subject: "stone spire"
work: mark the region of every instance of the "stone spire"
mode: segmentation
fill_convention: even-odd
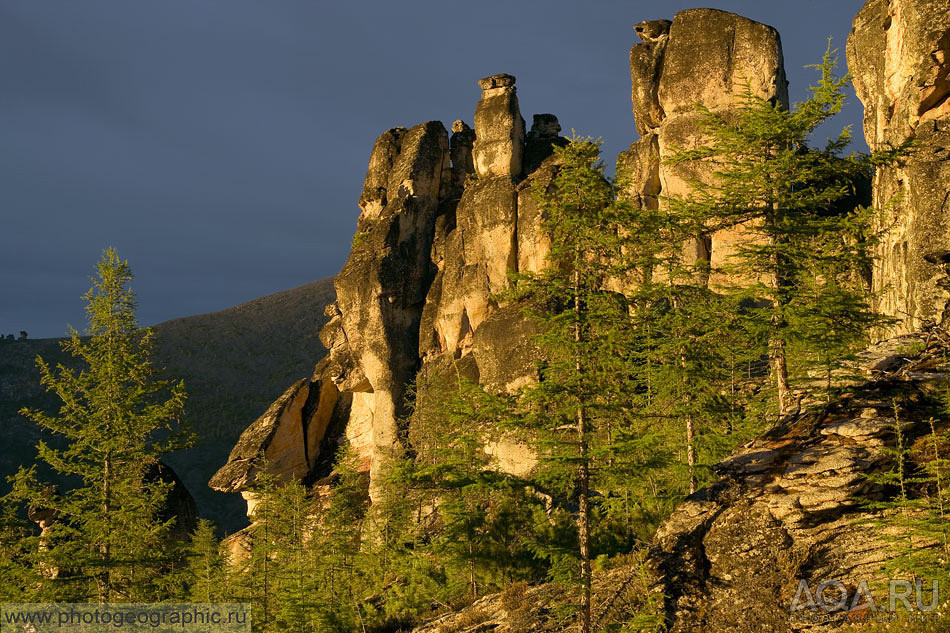
[[[519,177],[522,171],[525,136],[525,123],[520,113],[515,85],[515,77],[507,74],[498,74],[478,80],[483,94],[476,108],[474,120],[476,138],[473,151],[475,169],[479,178],[489,178],[499,176]]]

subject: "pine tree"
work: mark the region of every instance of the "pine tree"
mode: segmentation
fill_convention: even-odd
[[[364,610],[359,601],[368,594],[366,578],[361,572],[364,554],[361,550],[361,540],[368,507],[368,476],[359,468],[359,457],[349,444],[345,443],[338,452],[333,471],[336,480],[331,494],[319,510],[320,520],[312,545],[317,549],[319,593],[320,602],[316,608],[317,630],[338,631],[361,630],[364,624]]]
[[[42,600],[42,579],[35,566],[36,551],[39,545],[38,539],[33,534],[32,526],[19,515],[17,505],[0,501],[0,576],[3,580],[0,584],[0,602],[36,602]]]
[[[799,364],[793,367],[796,348],[824,367],[826,375],[842,355],[864,342],[871,327],[878,322],[870,308],[868,291],[852,278],[867,265],[869,249],[867,214],[838,208],[854,191],[857,180],[868,177],[873,163],[894,159],[898,150],[873,157],[840,155],[852,139],[848,127],[818,150],[808,144],[814,130],[841,110],[848,78],[834,76],[835,52],[829,49],[818,67],[821,76],[809,99],[789,109],[755,95],[748,86],[737,108],[723,115],[701,108],[706,146],[674,154],[671,164],[701,161],[713,170],[710,179],[692,181],[690,196],[669,199],[671,212],[694,223],[697,238],[741,226],[750,238],[737,246],[737,252],[724,269],[743,281],[720,290],[746,299],[750,315],[768,331],[768,354],[780,415],[792,411],[792,384],[796,370],[803,374],[810,359],[799,356]]]
[[[57,519],[44,535],[37,554],[44,582],[57,598],[101,601],[155,599],[162,573],[169,566],[169,522],[159,518],[169,486],[146,476],[147,469],[167,450],[181,445],[182,436],[173,432],[182,413],[185,396],[183,384],[154,379],[149,357],[152,333],[136,326],[134,294],[129,286],[133,276],[127,263],[110,247],[99,261],[92,288],[85,294],[88,327],[86,340],[74,329],[62,348],[85,363],[79,372],[59,366],[54,369],[38,357],[42,383],[63,402],[57,416],[25,408],[21,413],[39,426],[62,439],[62,448],[39,442],[38,460],[49,465],[55,472],[80,483],[59,493],[37,480],[35,466],[16,473],[12,498],[53,512]]]

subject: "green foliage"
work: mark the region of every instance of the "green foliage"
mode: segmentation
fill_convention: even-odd
[[[187,595],[189,600],[201,603],[223,602],[228,595],[227,574],[229,559],[215,533],[214,524],[206,519],[200,519],[186,550],[186,563],[182,573],[187,587],[181,595]]]
[[[16,474],[9,500],[49,514],[52,523],[41,537],[34,553],[34,568],[41,571],[43,595],[50,598],[80,600],[149,600],[161,594],[162,571],[174,563],[175,548],[170,545],[171,522],[159,518],[170,486],[147,474],[162,453],[181,444],[183,436],[174,431],[185,399],[184,384],[154,379],[149,358],[152,332],[136,327],[134,296],[129,286],[132,276],[127,262],[120,260],[114,249],[107,250],[99,263],[92,287],[85,295],[89,339],[82,339],[74,329],[62,348],[83,362],[79,372],[60,365],[54,369],[38,357],[43,385],[61,401],[58,416],[27,408],[21,412],[39,426],[62,438],[63,448],[39,442],[37,459],[76,484],[63,491],[38,482],[35,465]]]
[[[950,582],[950,532],[948,528],[948,510],[950,506],[950,489],[947,484],[950,471],[950,432],[946,428],[946,420],[928,419],[929,432],[911,443],[904,430],[911,425],[904,420],[900,404],[895,399],[893,407],[894,419],[893,423],[894,445],[881,448],[890,459],[893,467],[883,472],[870,475],[869,480],[882,486],[892,493],[884,501],[867,501],[867,508],[881,512],[873,523],[884,529],[885,538],[892,542],[893,554],[882,567],[893,577],[909,575],[931,581],[937,579],[942,587]]]
[[[38,540],[33,534],[32,526],[20,516],[18,505],[5,501],[0,501],[0,576],[3,580],[0,584],[0,602],[32,602],[42,597],[41,575],[34,565],[34,553],[38,547]]]
[[[354,250],[358,248],[368,239],[369,233],[365,231],[357,231],[352,238],[351,247]]]
[[[532,527],[536,519],[534,511],[542,502],[526,488],[526,482],[502,472],[484,448],[497,430],[496,421],[505,415],[510,398],[486,393],[479,385],[462,376],[457,366],[447,371],[449,379],[427,381],[421,390],[425,398],[415,409],[412,421],[411,445],[415,454],[405,470],[403,485],[421,493],[433,510],[428,522],[432,527],[425,549],[441,560],[454,598],[463,595],[473,598],[517,580],[537,579],[543,572],[532,551],[535,546]]]
[[[20,471],[0,520],[0,574],[16,580],[3,599],[162,599],[174,592],[198,601],[244,601],[254,603],[257,632],[398,630],[501,589],[509,602],[546,578],[562,597],[548,607],[555,618],[579,618],[581,630],[654,631],[662,626],[662,609],[643,560],[635,555],[676,502],[716,476],[709,467],[763,426],[761,383],[770,363],[781,414],[790,412],[791,381],[832,391],[841,363],[866,341],[869,329],[883,323],[871,310],[864,275],[871,265],[873,212],[847,203],[859,179],[898,154],[843,157],[848,129],[817,150],[808,145],[814,129],[841,110],[845,78],[834,77],[832,51],[826,53],[812,97],[788,111],[749,92],[728,116],[702,110],[708,146],[675,154],[673,164],[703,164],[711,178],[659,209],[640,208],[624,198],[625,175],[607,179],[596,141],[576,138],[555,153],[556,174],[548,187],[534,190],[550,249],[545,269],[513,276],[512,289],[497,300],[519,306],[538,328],[539,380],[510,393],[489,393],[473,379],[465,358],[427,365],[412,396],[405,455],[388,463],[370,507],[366,472],[351,447],[342,447],[330,477],[309,489],[299,480],[283,481],[263,460],[254,484],[253,524],[244,534],[248,556],[229,561],[210,524],[203,521],[185,548],[174,548],[157,513],[168,487],[145,479],[143,466],[172,445],[171,424],[182,412],[183,386],[153,379],[148,361],[150,333],[136,329],[128,266],[109,250],[89,295],[90,340],[73,339],[64,346],[88,366],[79,372],[39,362],[44,384],[63,401],[58,417],[31,410],[30,419],[68,440],[63,448],[39,445],[41,459],[80,484],[62,493],[39,482],[35,469]],[[924,553],[907,548],[894,564],[946,573],[950,550],[946,528],[950,437],[933,421],[928,444],[908,446],[897,421],[893,472],[881,474],[877,482],[901,491],[896,500],[880,506],[913,536],[906,544],[936,543]],[[719,232],[739,229],[746,239],[721,269],[684,253]],[[506,442],[529,447],[537,465],[519,476],[502,471],[496,448]],[[630,572],[595,612],[593,572],[611,575],[622,565]],[[55,519],[40,537],[10,509],[18,502]],[[354,248],[367,236],[357,232]]]
[[[840,155],[852,138],[847,127],[819,149],[808,145],[815,129],[841,110],[848,78],[834,76],[835,54],[829,49],[818,69],[821,76],[809,99],[788,110],[753,94],[748,86],[738,109],[725,116],[700,107],[707,144],[697,149],[680,151],[671,158],[671,164],[701,164],[712,173],[706,180],[693,179],[690,196],[669,199],[671,212],[692,223],[695,234],[701,239],[718,231],[742,228],[748,239],[738,242],[735,254],[720,270],[736,280],[721,290],[749,302],[748,316],[768,331],[768,349],[780,414],[791,410],[790,378],[802,381],[813,366],[819,368],[828,387],[836,364],[866,342],[870,328],[881,323],[869,306],[870,295],[860,275],[868,269],[874,237],[869,229],[871,213],[861,209],[851,211],[845,203],[861,179],[869,177],[872,165],[895,158],[896,152],[874,156]]]
[[[553,515],[572,515],[578,547],[572,555],[557,546],[544,553],[550,561],[553,578],[580,582],[579,614],[582,632],[590,629],[592,529],[597,519],[617,514],[618,504],[591,502],[592,491],[601,491],[609,498],[624,489],[623,478],[642,469],[644,428],[629,403],[638,401],[644,385],[639,348],[631,342],[631,334],[641,332],[639,319],[645,316],[644,306],[616,288],[632,275],[648,276],[635,258],[644,254],[641,227],[654,219],[617,199],[615,186],[605,177],[597,142],[575,138],[566,146],[555,150],[560,167],[550,189],[535,191],[550,244],[547,265],[541,272],[519,275],[510,298],[522,302],[526,314],[540,327],[537,343],[544,359],[539,382],[524,387],[518,395],[516,408],[502,424],[527,438],[539,459],[533,480],[540,489],[551,495],[558,510]]]

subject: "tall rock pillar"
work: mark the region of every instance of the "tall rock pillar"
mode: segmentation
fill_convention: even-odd
[[[517,222],[518,216],[516,184],[523,171],[526,138],[524,121],[519,109],[514,76],[499,74],[479,80],[481,98],[476,107],[472,159],[476,178],[465,186],[450,224],[455,224],[437,247],[438,273],[428,295],[422,325],[420,355],[424,357],[445,354],[458,357],[471,351],[474,332],[495,307],[492,296],[504,290],[508,283],[508,272],[517,270]]]
[[[848,62],[858,96],[865,106],[864,126],[865,138],[873,151],[913,141],[911,153],[901,165],[878,169],[873,182],[874,207],[884,210],[878,227],[883,233],[873,274],[873,287],[879,294],[879,310],[898,320],[892,328],[881,335],[908,333],[927,325],[945,322],[950,302],[950,123],[950,6],[946,0],[869,0],[857,15],[847,45]]]
[[[690,193],[688,182],[691,178],[709,179],[712,169],[700,164],[669,165],[665,161],[677,148],[692,149],[705,143],[697,105],[702,105],[714,112],[725,113],[736,107],[748,86],[755,95],[788,107],[788,94],[780,36],[776,29],[735,14],[712,9],[690,9],[678,13],[672,21],[660,20],[641,22],[634,27],[642,42],[633,46],[630,56],[633,110],[640,139],[618,157],[618,172],[628,174],[628,197],[643,208],[657,208],[662,196],[684,196]],[[736,242],[750,238],[739,226],[714,233],[708,243],[690,244],[688,256],[708,258],[715,269],[735,251]],[[709,281],[713,284],[729,280],[714,276]]]
[[[321,336],[332,345],[325,372],[343,389],[354,392],[349,427],[358,427],[370,459],[370,479],[373,483],[387,459],[402,452],[398,421],[406,413],[404,399],[406,386],[411,383],[418,366],[418,336],[423,304],[431,281],[429,257],[443,182],[450,176],[448,133],[440,122],[427,122],[407,130],[397,128],[381,135],[374,148],[360,204],[362,210],[352,251],[335,281],[337,312]],[[369,492],[374,496],[376,485]]]

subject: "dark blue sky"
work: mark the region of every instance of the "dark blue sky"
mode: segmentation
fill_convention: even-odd
[[[522,113],[555,112],[565,129],[605,139],[604,154],[609,162],[636,137],[629,99],[628,50],[637,40],[631,25],[643,19],[670,18],[679,10],[703,5],[679,1],[482,0],[478,2],[266,0],[0,0],[0,321],[0,334],[27,329],[32,337],[62,336],[68,323],[83,328],[82,293],[101,250],[112,244],[132,265],[142,324],[214,310],[337,273],[344,262],[358,213],[356,204],[374,138],[387,128],[435,119],[471,121],[479,93],[477,78],[503,71],[517,76]],[[829,36],[841,49],[862,0],[721,0],[711,5],[770,24],[781,31],[793,100],[801,100],[814,74],[801,68],[820,59]],[[860,139],[860,106],[854,98],[839,123],[852,123]]]

